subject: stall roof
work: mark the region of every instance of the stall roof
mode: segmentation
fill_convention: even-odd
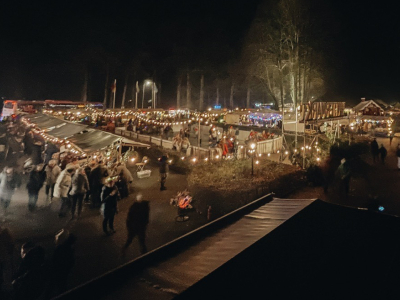
[[[43,122],[44,120],[48,120],[49,118],[49,116],[42,114],[27,114],[23,116],[25,117],[23,118],[28,118],[30,121],[35,123],[38,122]]]
[[[83,125],[71,123],[67,122],[69,123],[64,123],[49,131],[48,132],[51,136],[59,138],[67,138],[72,136],[86,129],[88,127],[85,125]]]
[[[64,123],[66,123],[65,121],[54,117],[41,114],[37,114],[39,115],[26,115],[25,117],[29,118],[31,122],[37,125],[40,129],[45,130],[53,127],[58,126]]]
[[[81,133],[78,133],[69,138],[68,140],[76,145],[85,152],[89,152],[99,150],[107,147],[111,145],[121,139],[121,137],[113,134],[98,130],[92,130]]]
[[[89,129],[86,125],[78,124],[63,120],[50,116],[42,114],[37,114],[33,115],[26,115],[25,117],[30,119],[31,122],[35,124],[41,129],[51,129],[46,133],[54,137],[61,138],[66,138],[77,146],[82,150],[86,152],[90,152],[100,150],[107,147],[120,140],[124,143],[137,147],[149,147],[149,144],[140,143],[114,134],[99,130],[93,129]]]

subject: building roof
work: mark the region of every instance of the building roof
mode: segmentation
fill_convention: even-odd
[[[345,299],[349,298],[366,299],[388,299],[392,295],[399,295],[400,263],[398,252],[400,248],[400,242],[397,237],[400,233],[400,221],[398,217],[336,205],[317,200],[304,209],[212,273],[173,299],[206,299],[210,295],[215,299],[260,299],[264,298],[279,299]]]
[[[361,111],[368,107],[368,106],[372,105],[378,108],[382,109],[382,107],[373,100],[369,100],[367,101],[363,101],[356,105],[353,109],[356,112]]]

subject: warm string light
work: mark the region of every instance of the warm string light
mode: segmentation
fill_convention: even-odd
[[[76,154],[79,156],[86,156],[86,153],[82,151],[77,147],[66,140],[59,139],[50,135],[47,135],[44,130],[37,128],[35,124],[31,123],[29,119],[27,118],[21,118],[22,122],[27,126],[31,127],[34,134],[42,136],[42,137],[45,141],[53,143],[62,146],[64,143],[68,149],[69,152]]]
[[[147,112],[139,111],[135,112],[131,110],[125,111],[115,112],[108,110],[101,112],[96,110],[92,108],[88,108],[83,112],[80,111],[76,112],[72,112],[70,111],[62,113],[61,111],[57,112],[50,110],[44,110],[43,112],[48,114],[59,115],[63,114],[73,121],[81,121],[86,118],[90,116],[95,121],[98,117],[111,118],[122,117],[123,115],[126,117],[135,117],[139,120],[143,122],[148,124],[152,124],[162,126],[171,125],[179,125],[188,124],[195,120],[200,118],[200,122],[204,125],[208,125],[211,121],[210,119],[222,116],[227,114],[226,112],[218,114],[189,112],[188,119],[181,121],[163,121],[156,119],[151,119],[151,114],[152,114],[161,119],[166,118],[171,118],[170,114],[163,111],[155,112]],[[185,112],[178,109],[178,113]]]

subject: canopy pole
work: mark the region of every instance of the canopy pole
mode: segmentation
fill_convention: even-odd
[[[117,162],[121,162],[120,161],[122,157],[122,140],[120,140],[119,143],[120,144],[119,147],[119,155],[117,161]]]

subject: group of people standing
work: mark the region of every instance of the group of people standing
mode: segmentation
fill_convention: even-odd
[[[211,127],[209,131],[209,147],[217,152],[217,155],[222,158],[226,158],[229,154],[234,154],[237,149],[236,135],[236,131],[234,130],[232,126],[227,130],[229,131],[224,132],[222,137],[219,141],[218,138],[217,131],[215,127]]]
[[[0,226],[0,299],[14,299],[18,300],[33,299],[51,299],[66,290],[68,277],[75,262],[75,252],[74,247],[77,237],[63,229],[55,235],[55,249],[52,256],[48,259],[46,257],[46,252],[43,247],[30,240],[22,244],[20,251],[20,262],[18,267],[14,272],[13,263],[13,258],[15,251],[15,242],[9,230]],[[7,277],[11,277],[11,285],[12,289],[7,288],[3,288],[3,283],[7,282],[4,274],[8,274],[5,269],[12,271]]]
[[[173,139],[173,149],[180,152],[184,153],[185,155],[187,154],[187,150],[189,149],[191,145],[188,137],[184,136],[182,138],[182,134],[178,133]]]
[[[375,163],[379,161],[379,157],[380,159],[382,164],[385,164],[385,162],[387,154],[387,150],[382,143],[380,147],[379,146],[377,142],[375,137],[371,143],[371,153],[373,157],[373,162]]]

